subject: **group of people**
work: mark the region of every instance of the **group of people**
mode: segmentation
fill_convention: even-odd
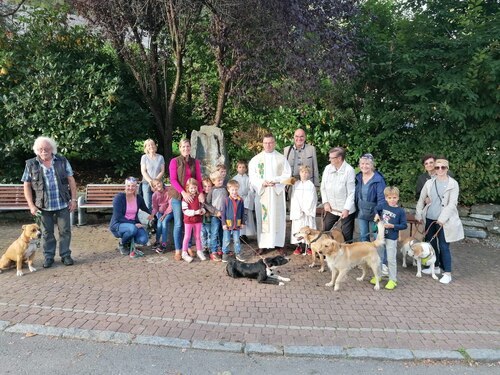
[[[316,227],[317,188],[319,188],[324,211],[323,231],[328,231],[338,224],[346,242],[353,242],[355,219],[357,219],[360,234],[359,241],[369,241],[375,219],[383,220],[386,231],[386,248],[381,250],[382,268],[390,276],[386,288],[393,289],[397,284],[396,261],[396,247],[399,230],[406,229],[406,216],[403,209],[398,207],[399,191],[396,187],[387,186],[383,175],[376,170],[374,157],[367,153],[360,157],[358,174],[346,161],[346,150],[341,147],[333,147],[328,154],[330,164],[325,167],[320,183],[315,147],[306,143],[305,130],[297,129],[294,135],[294,144],[285,148],[284,155],[275,150],[276,142],[272,133],[263,136],[263,151],[252,158],[249,163],[238,161],[237,175],[228,181],[226,166],[220,165],[208,176],[202,177],[200,161],[192,157],[190,140],[184,139],[179,142],[180,155],[171,159],[168,168],[170,183],[168,187],[164,184],[165,160],[157,151],[156,143],[150,139],[145,141],[141,163],[142,183],[132,176],[125,180],[125,190],[114,198],[110,230],[119,240],[119,253],[135,258],[144,255],[135,245],[145,245],[150,238],[139,217],[139,211],[146,212],[149,220],[157,219],[155,251],[162,253],[166,251],[169,222],[173,222],[174,259],[191,262],[195,256],[202,260],[228,261],[230,257],[230,244],[232,240],[236,258],[244,262],[240,240],[256,234],[259,252],[276,248],[282,252],[285,244],[287,200],[292,227],[290,243],[298,245],[294,253],[299,254],[308,250],[293,238],[294,230],[304,226]],[[76,185],[70,163],[57,150],[56,141],[47,137],[38,137],[33,147],[36,157],[28,160],[22,179],[26,199],[33,215],[40,212],[43,234],[44,268],[51,267],[54,261],[56,244],[53,226],[57,223],[59,231],[59,253],[65,265],[73,265],[70,248],[71,232],[70,213],[76,209]],[[442,283],[446,284],[451,281],[451,255],[449,244],[465,237],[457,209],[459,189],[457,181],[450,176],[448,159],[427,155],[422,160],[426,172],[419,177],[417,184],[418,201],[416,219],[425,224],[426,241],[431,239],[437,254],[437,272],[443,272]],[[140,184],[142,194],[138,194]]]

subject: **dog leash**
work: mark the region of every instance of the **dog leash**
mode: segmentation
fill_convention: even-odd
[[[240,241],[242,242],[250,248],[255,254],[256,255],[261,259],[267,268],[270,268],[268,264],[266,262],[264,257],[260,254],[258,250],[257,250],[246,241],[244,240],[240,237]]]

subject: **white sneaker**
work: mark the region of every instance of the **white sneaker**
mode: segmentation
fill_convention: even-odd
[[[444,273],[444,274],[440,280],[438,281],[441,283],[445,284],[449,284],[452,280],[451,274],[449,273]]]
[[[382,275],[384,276],[388,276],[389,274],[388,266],[384,264],[382,264],[381,271]]]
[[[202,261],[206,261],[206,256],[205,256],[203,251],[202,250],[198,250],[197,253],[197,257]]]
[[[182,259],[189,263],[191,263],[193,260],[193,258],[189,255],[187,251],[182,251]]]
[[[430,266],[429,268],[423,269],[422,272],[423,274],[430,275],[432,274]],[[441,271],[439,267],[435,267],[434,270],[435,275],[437,275],[441,274]]]

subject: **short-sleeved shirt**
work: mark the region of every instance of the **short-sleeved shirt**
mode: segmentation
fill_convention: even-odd
[[[161,170],[161,166],[165,164],[164,158],[161,154],[156,154],[156,157],[153,159],[149,158],[148,155],[144,154],[141,158],[141,166],[146,164],[146,170],[148,174],[151,178],[156,178],[160,172]]]

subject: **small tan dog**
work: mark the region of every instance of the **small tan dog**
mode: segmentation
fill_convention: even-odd
[[[35,272],[36,270],[32,265],[36,250],[39,246],[41,234],[40,227],[36,224],[31,224],[27,225],[22,225],[23,230],[19,238],[12,243],[8,248],[5,253],[0,259],[0,272],[12,268],[16,265],[17,271],[17,276],[23,276],[22,268],[23,262],[27,262],[30,272]]]
[[[330,282],[324,285],[329,287],[334,286],[335,291],[339,290],[340,283],[349,270],[357,266],[362,267],[362,275],[356,279],[361,282],[366,274],[367,269],[370,268],[373,272],[376,282],[374,289],[379,291],[380,287],[379,282],[380,278],[379,276],[380,258],[377,251],[377,247],[384,245],[384,223],[379,220],[378,227],[378,232],[377,239],[372,242],[355,242],[351,244],[343,244],[338,242],[333,239],[325,239],[321,241],[319,250],[326,258],[327,263],[332,272],[332,278]]]
[[[320,267],[319,272],[324,272],[324,257],[318,250],[321,246],[321,240],[328,238],[333,239],[340,243],[344,243],[344,238],[342,233],[340,229],[334,228],[329,232],[323,232],[319,230],[313,229],[308,226],[302,228],[293,236],[299,241],[304,240],[307,245],[312,251],[312,263],[308,266],[311,268],[315,267],[316,253],[320,260]]]
[[[402,243],[401,249],[402,257],[402,267],[407,268],[406,258],[406,254],[413,258],[414,266],[416,262],[417,270],[416,277],[422,277],[421,268],[422,270],[422,264],[430,266],[431,274],[433,279],[437,280],[438,278],[435,274],[435,263],[437,259],[435,254],[435,250],[431,244],[427,242],[423,242],[419,241],[412,237],[407,237]]]

